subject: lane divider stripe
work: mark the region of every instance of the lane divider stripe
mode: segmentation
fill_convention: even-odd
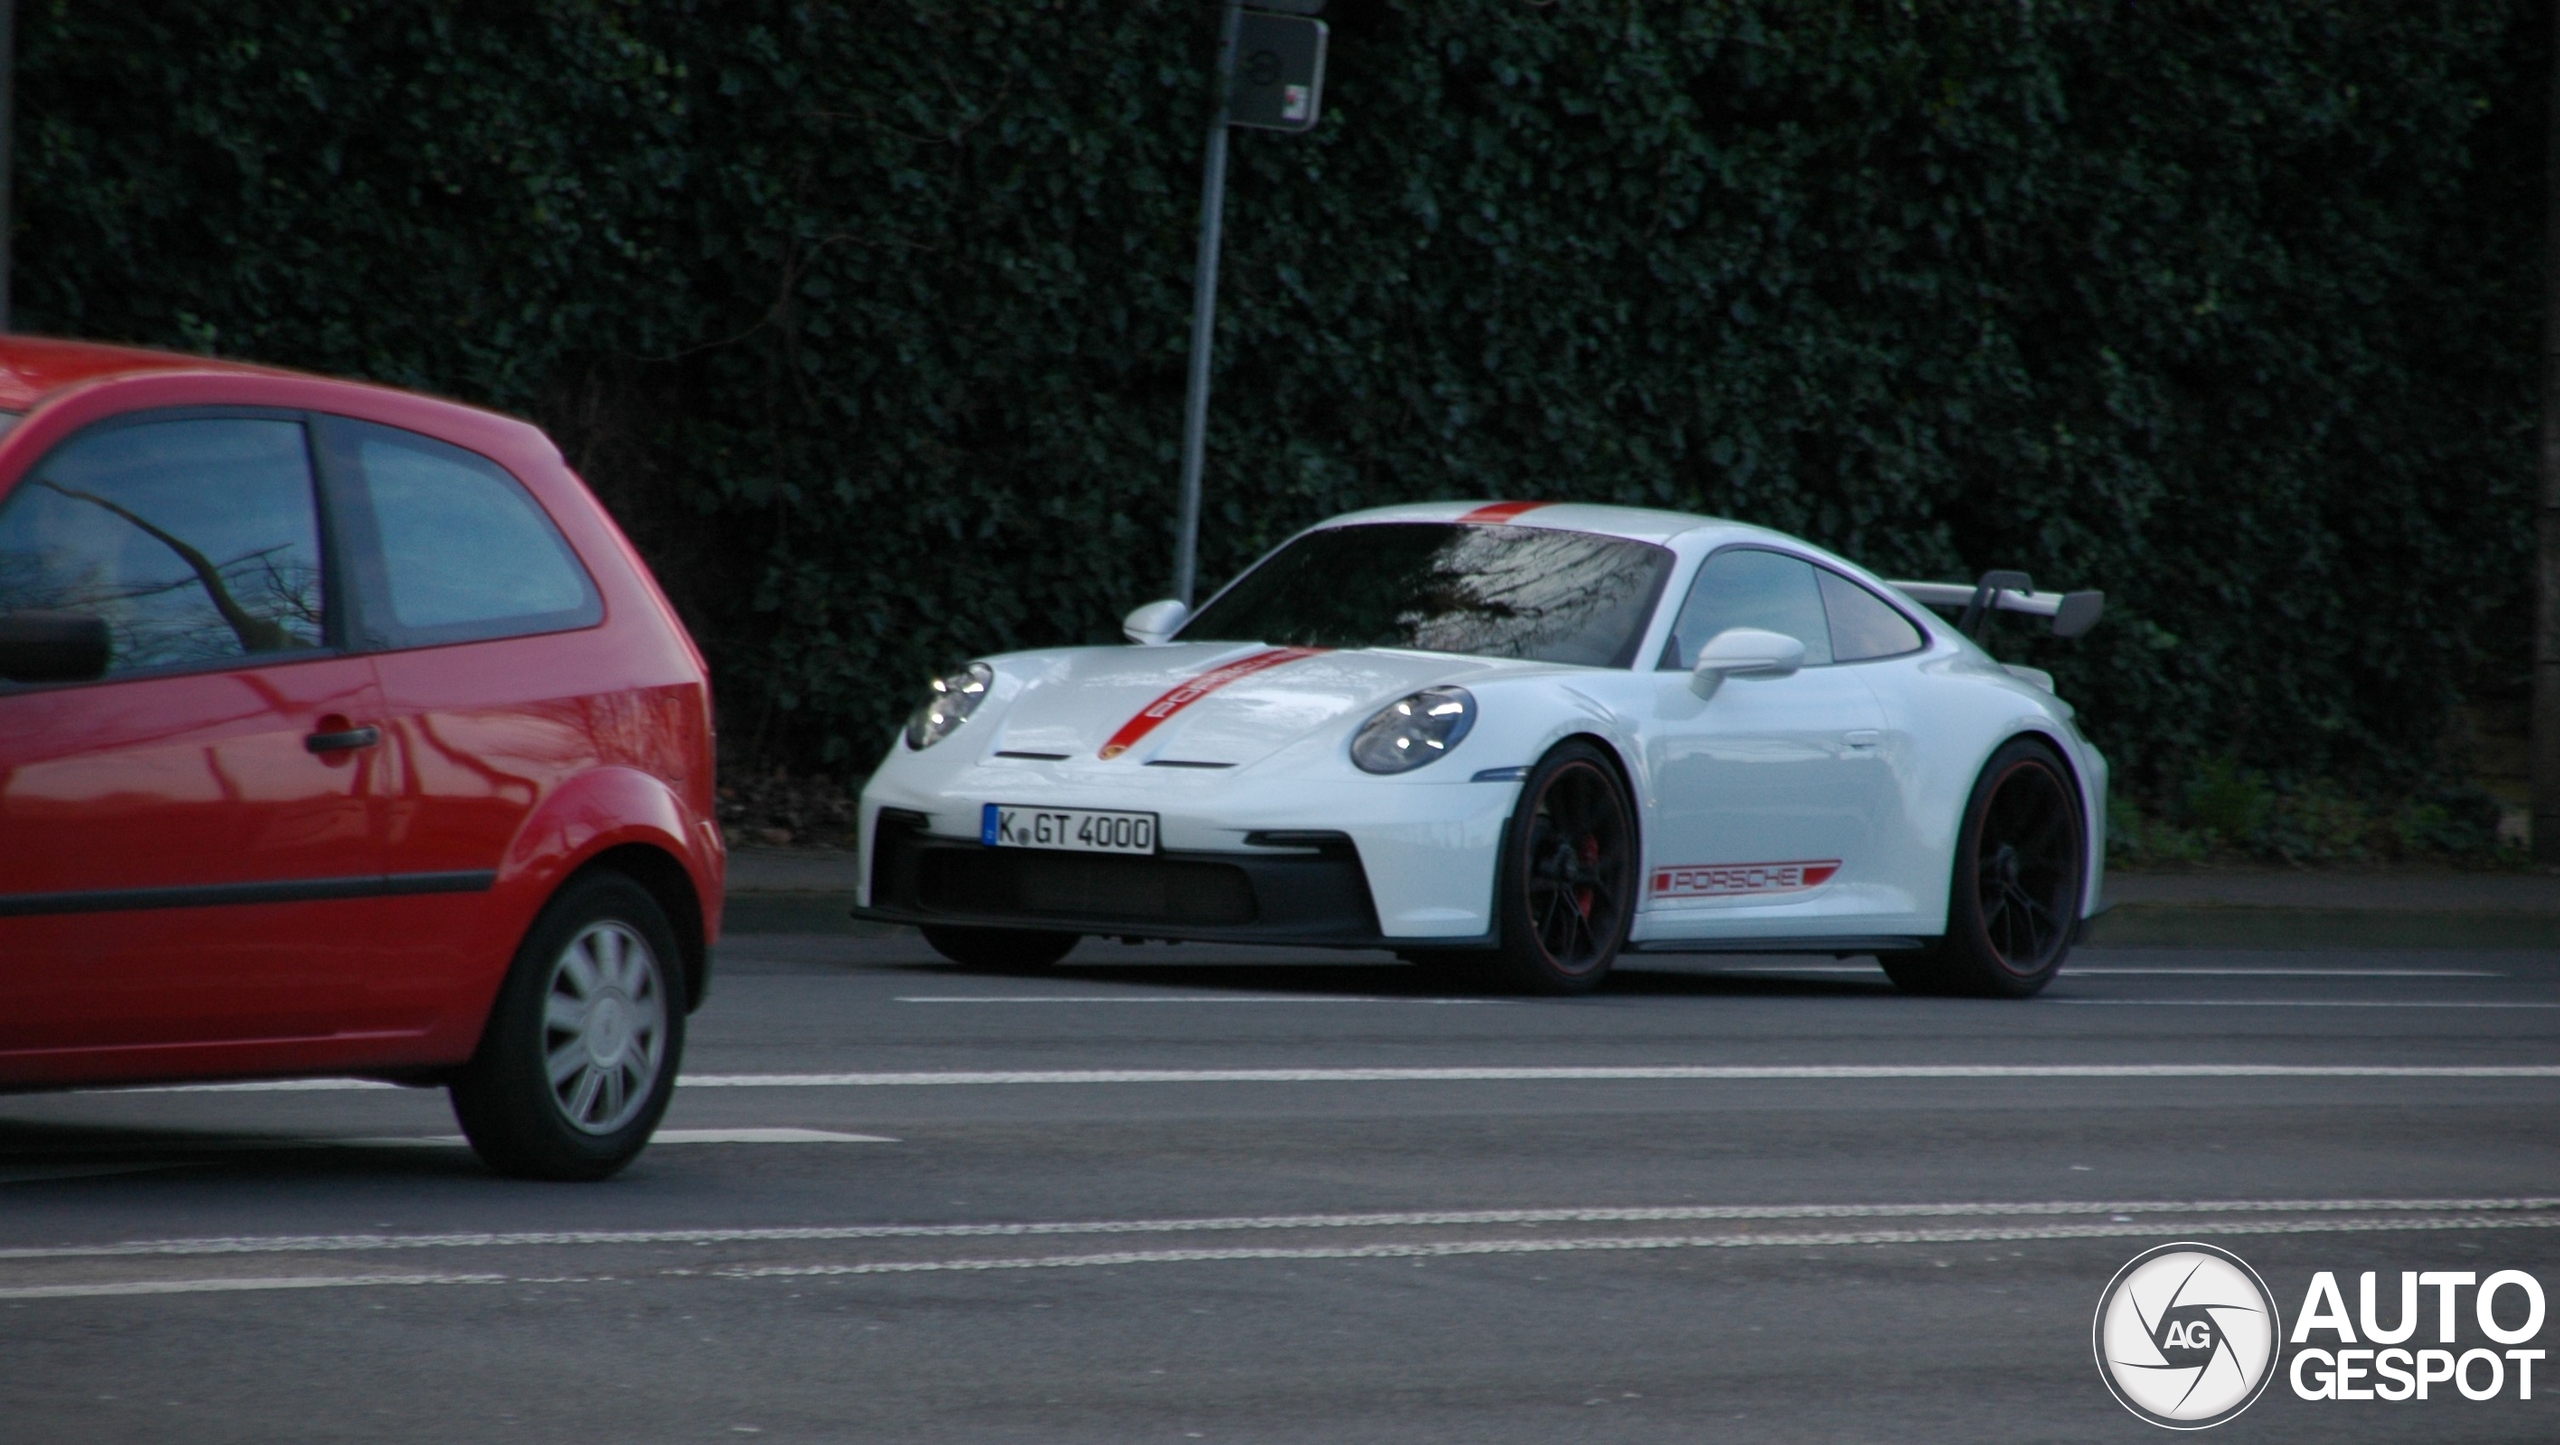
[[[698,1074],[680,1077],[685,1088],[887,1087],[926,1086],[1245,1083],[1840,1080],[2068,1078],[2361,1078],[2532,1079],[2560,1077],[2560,1065],[2304,1065],[2236,1064],[1954,1065],[1695,1065],[1149,1070],[945,1071],[837,1073]],[[390,1089],[402,1086],[361,1079],[312,1079],[104,1088],[87,1091],[132,1093],[287,1092]]]
[[[1385,1228],[1431,1228],[1568,1223],[1638,1223],[1719,1220],[2008,1217],[2085,1215],[2374,1214],[2500,1214],[2560,1210],[2560,1196],[2508,1198],[2142,1201],[2062,1201],[1753,1205],[1622,1206],[1458,1211],[1418,1211],[1192,1218],[917,1225],[770,1226],[724,1228],[213,1237],[82,1245],[0,1248],[0,1260],[384,1251],[453,1248],[635,1246],[662,1244],[776,1243],[893,1239],[1028,1237],[1112,1234],[1253,1232]]]
[[[694,1075],[681,1080],[685,1087],[701,1088],[1253,1083],[1675,1081],[1912,1080],[1916,1079],[2358,1077],[2391,1078],[2560,1078],[2560,1065],[2465,1066],[2251,1065],[1937,1065],[1603,1066],[1402,1068],[984,1071]]]
[[[1116,1252],[1108,1254],[740,1267],[707,1271],[712,1277],[751,1280],[915,1273],[1095,1267],[1221,1261],[1338,1260],[1693,1249],[1868,1246],[2158,1237],[2161,1225],[2112,1224],[2000,1229],[1889,1230],[1813,1233],[1396,1243],[1355,1246],[1276,1247]],[[2560,1216],[2399,1220],[2346,1219],[2291,1222],[2216,1222],[2178,1225],[2178,1232],[2230,1236],[2560,1228]]]
[[[1276,1247],[1140,1251],[1079,1255],[811,1264],[655,1271],[656,1278],[717,1278],[744,1281],[897,1274],[1107,1267],[1200,1262],[1457,1258],[1470,1256],[1738,1248],[1797,1248],[2154,1238],[2164,1231],[2159,1224],[2112,1223],[2013,1228],[1934,1229],[1531,1240],[1449,1241],[1348,1246]],[[518,1276],[476,1275],[368,1275],[144,1281],[0,1288],[0,1301],[418,1285],[569,1284],[650,1276]],[[2178,1233],[2226,1236],[2257,1236],[2552,1228],[2560,1225],[2560,1215],[2408,1219],[2335,1218],[2298,1221],[2216,1221],[2177,1224]]]
[[[2417,1000],[2147,999],[2103,998],[2057,998],[2046,1002],[2066,1005],[2204,1007],[2388,1008],[2445,1009],[2560,1009],[2560,1001],[2445,1001]]]

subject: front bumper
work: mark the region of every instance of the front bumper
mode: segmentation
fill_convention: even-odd
[[[1383,936],[1357,847],[1347,835],[1295,834],[1283,845],[1251,853],[1168,850],[1150,858],[1001,848],[926,833],[924,816],[885,808],[875,816],[867,918],[898,923],[1033,929],[1140,938],[1387,949],[1401,942]]]

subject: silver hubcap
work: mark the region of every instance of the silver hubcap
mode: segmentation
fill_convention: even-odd
[[[546,1000],[544,1045],[549,1083],[562,1117],[583,1133],[610,1134],[628,1125],[644,1106],[663,1065],[667,1012],[659,964],[646,942],[629,926],[610,920],[590,924],[569,943],[554,965]]]

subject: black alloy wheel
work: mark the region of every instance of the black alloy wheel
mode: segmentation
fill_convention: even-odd
[[[2022,999],[2040,991],[2063,966],[2077,925],[2085,868],[2085,829],[2076,790],[2058,757],[2041,741],[2019,738],[2003,746],[1987,764],[1968,801],[1953,869],[1947,934],[1925,951],[1882,958],[1886,971],[1905,991]]]
[[[920,930],[927,944],[948,960],[965,968],[1003,971],[1047,968],[1064,958],[1081,940],[1081,935],[1065,932],[944,925],[923,925]]]
[[[1561,744],[1539,764],[1525,784],[1506,837],[1499,891],[1500,923],[1499,970],[1505,982],[1523,991],[1560,995],[1588,992],[1604,979],[1624,943],[1633,915],[1638,858],[1633,810],[1615,769],[1597,747],[1579,741]]]

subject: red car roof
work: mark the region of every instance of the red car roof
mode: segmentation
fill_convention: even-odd
[[[219,359],[86,342],[20,335],[0,336],[0,409],[22,412],[46,394],[72,385],[107,377],[157,371],[189,370],[277,374],[275,369]]]

